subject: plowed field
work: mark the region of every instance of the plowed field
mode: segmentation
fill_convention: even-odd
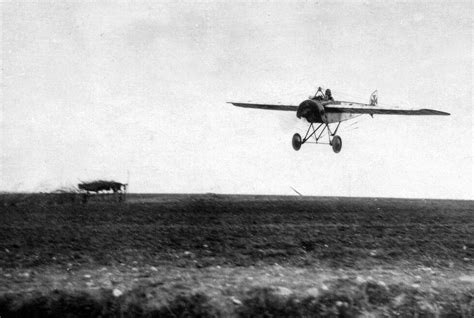
[[[473,314],[474,203],[469,201],[263,196],[230,196],[210,195],[129,195],[127,202],[121,204],[97,199],[85,204],[74,203],[52,204],[41,200],[7,201],[0,211],[0,317],[37,312],[41,316],[60,316],[71,311],[87,316],[128,315],[166,316],[197,315],[223,316],[280,315],[284,316],[345,315],[349,317],[371,313],[381,315],[450,313],[460,316]],[[382,300],[370,300],[368,288],[379,290],[374,295],[383,294]]]

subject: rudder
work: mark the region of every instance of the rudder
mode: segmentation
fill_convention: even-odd
[[[370,106],[377,106],[378,102],[378,91],[376,90],[371,94],[369,102]]]

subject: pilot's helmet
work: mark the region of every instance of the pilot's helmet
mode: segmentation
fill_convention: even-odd
[[[330,89],[326,89],[325,94],[327,97],[331,97],[332,95],[331,90]]]

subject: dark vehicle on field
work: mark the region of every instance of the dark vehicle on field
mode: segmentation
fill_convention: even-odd
[[[119,182],[111,181],[98,180],[98,181],[83,183],[78,184],[78,188],[85,191],[90,192],[95,192],[97,193],[103,191],[112,191],[115,193],[122,191],[122,190],[125,191],[127,185]]]
[[[122,201],[124,199],[123,195],[125,194],[127,189],[127,185],[119,182],[113,181],[98,180],[96,181],[79,183],[78,186],[79,190],[83,192],[83,203],[87,202],[87,199],[91,192],[95,192],[97,195],[101,192],[107,192],[111,191],[115,194],[118,194],[118,201]]]

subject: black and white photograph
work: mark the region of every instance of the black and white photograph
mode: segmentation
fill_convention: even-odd
[[[470,0],[390,0],[324,0],[152,1],[0,0],[0,318],[17,317],[474,317],[474,290],[473,27],[474,3]]]

